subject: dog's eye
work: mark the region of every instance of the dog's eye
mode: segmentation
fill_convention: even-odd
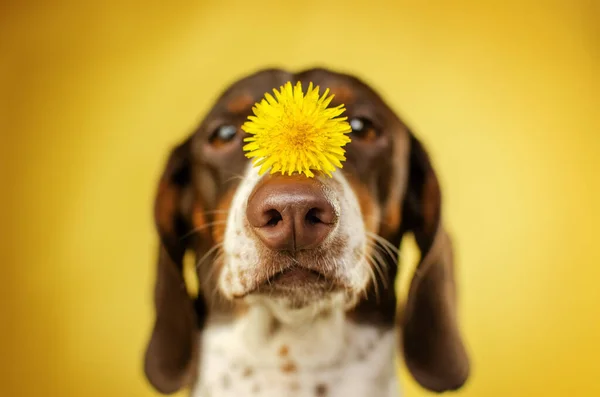
[[[355,138],[366,141],[373,141],[379,137],[379,133],[370,120],[363,118],[357,117],[350,119],[349,123],[352,129],[352,134]]]
[[[226,143],[232,140],[236,135],[238,130],[236,126],[232,125],[222,125],[215,130],[210,136],[209,140],[211,144],[218,145]]]

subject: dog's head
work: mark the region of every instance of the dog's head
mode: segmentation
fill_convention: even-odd
[[[195,132],[171,153],[159,186],[155,208],[155,219],[161,243],[155,294],[156,322],[146,355],[146,374],[155,387],[164,392],[173,392],[189,382],[195,362],[197,334],[209,314],[236,316],[249,305],[267,305],[280,320],[291,322],[323,310],[342,308],[356,321],[399,327],[405,361],[416,380],[429,390],[442,391],[460,387],[468,376],[469,364],[458,329],[455,311],[455,293],[451,243],[442,226],[440,185],[426,151],[421,143],[374,90],[355,77],[322,69],[313,69],[296,74],[270,69],[254,74],[235,83],[221,95]],[[253,107],[266,93],[288,82],[319,85],[335,95],[332,105],[343,104],[352,130],[343,169],[334,172],[332,178],[317,174],[315,178],[277,174],[260,176],[242,151],[244,132],[240,129]],[[407,232],[413,233],[422,256],[412,281],[407,303],[402,313],[398,314],[394,283],[397,271],[397,253],[402,237]],[[186,291],[182,275],[183,256],[187,250],[195,252],[201,294],[192,302]]]

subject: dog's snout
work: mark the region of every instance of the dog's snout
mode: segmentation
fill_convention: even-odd
[[[313,248],[322,242],[334,227],[337,221],[337,215],[333,206],[327,198],[322,186],[318,181],[304,177],[286,176],[271,176],[259,185],[249,198],[247,205],[247,219],[256,234],[267,247],[274,250],[289,250],[293,251]]]

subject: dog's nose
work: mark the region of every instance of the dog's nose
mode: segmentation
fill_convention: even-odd
[[[258,185],[248,200],[246,213],[248,221],[261,241],[269,248],[275,250],[289,250],[293,251],[313,248],[323,241],[335,226],[338,217],[334,208],[327,198],[323,187],[318,181],[301,176],[282,176],[278,175],[268,177]]]

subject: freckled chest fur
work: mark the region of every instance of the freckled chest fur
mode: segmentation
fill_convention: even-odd
[[[346,318],[342,309],[329,311],[315,318],[311,316],[292,324],[279,323],[265,305],[254,305],[248,312],[234,321],[221,323],[217,320],[210,320],[200,336],[200,363],[198,377],[199,383],[192,388],[191,397],[268,396],[329,397],[400,396],[394,361],[397,337],[394,329],[357,324]]]

